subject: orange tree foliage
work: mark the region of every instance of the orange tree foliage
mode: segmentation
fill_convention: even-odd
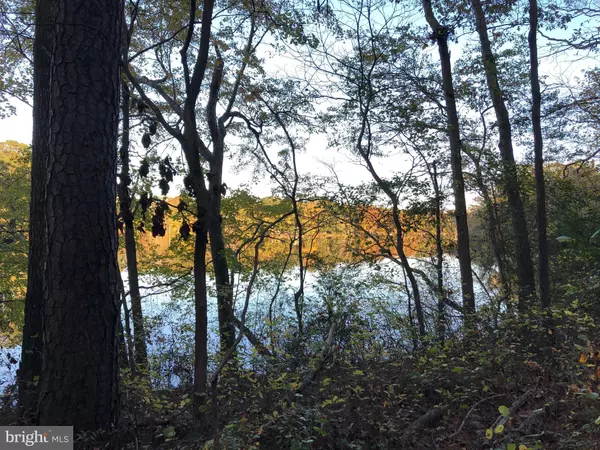
[[[377,206],[361,206],[343,217],[330,201],[308,201],[300,204],[300,215],[303,231],[303,257],[306,266],[310,269],[320,266],[332,266],[336,264],[381,259],[387,252],[395,258],[394,239],[394,226],[390,210]],[[223,200],[223,219],[228,255],[236,271],[251,267],[255,243],[263,228],[286,214],[290,214],[276,226],[270,229],[261,247],[260,256],[263,269],[279,270],[286,261],[289,268],[297,266],[298,250],[298,231],[292,214],[292,206],[288,200],[274,197],[258,198],[245,191],[234,191]],[[152,237],[150,232],[138,233],[138,244],[143,249],[140,253],[140,264],[143,271],[148,271],[154,265],[181,271],[188,271],[192,269],[193,240],[184,238],[180,231],[184,221],[193,229],[193,216],[183,208],[176,208],[182,200],[185,204],[192,204],[184,197],[166,199],[171,211],[165,219],[165,236]],[[414,257],[425,257],[435,253],[435,232],[433,214],[426,211],[406,211],[401,215],[406,226],[405,249],[407,255]],[[444,247],[449,250],[453,248],[455,231],[451,216],[445,213],[442,223]]]

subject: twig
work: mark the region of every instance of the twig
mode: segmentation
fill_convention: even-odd
[[[504,425],[509,419],[511,414],[515,412],[524,404],[525,404],[533,390],[534,389],[529,389],[520,397],[513,404],[510,408],[508,414],[499,416],[494,423],[491,428],[494,429],[500,425]]]
[[[296,393],[301,393],[316,377],[322,369],[325,363],[331,352],[330,351],[334,340],[336,329],[336,320],[334,319],[331,324],[329,330],[327,339],[320,355],[317,363],[314,369],[306,376],[301,385],[297,388]]]
[[[468,412],[461,424],[457,430],[457,431],[448,436],[440,438],[437,442],[440,442],[449,439],[451,439],[459,435],[471,414],[479,405],[487,401],[498,397],[505,396],[505,394],[498,394],[485,398],[475,403]]]

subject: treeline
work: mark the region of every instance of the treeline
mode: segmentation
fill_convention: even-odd
[[[309,227],[303,249],[309,270],[333,266],[340,263],[352,264],[358,262],[382,259],[385,251],[397,258],[393,242],[388,238],[393,225],[389,209],[373,205],[357,206],[351,215],[341,215],[341,205],[328,200],[312,201],[301,204],[299,211]],[[252,231],[262,221],[274,221],[278,213],[290,208],[290,203],[275,197],[258,198],[244,191],[233,191],[223,201],[224,219],[228,224],[225,233],[228,251],[247,271],[252,265],[252,250],[247,244],[253,240]],[[165,201],[170,207],[165,217],[165,235],[152,236],[138,225],[138,242],[144,252],[139,262],[143,268],[149,264],[169,265],[174,262],[183,263],[187,261],[191,270],[193,249],[188,231],[177,208],[184,199],[178,197],[155,200],[158,205]],[[412,258],[424,258],[432,255],[434,244],[434,212],[403,212],[403,223],[412,224],[405,241],[405,253]],[[293,219],[286,218],[266,236],[261,248],[261,262],[269,264],[280,260],[290,252],[297,252],[297,239]],[[453,253],[455,231],[449,212],[443,212],[444,252]],[[372,230],[374,241],[370,240],[359,230]],[[124,249],[121,250],[121,261],[126,262]]]

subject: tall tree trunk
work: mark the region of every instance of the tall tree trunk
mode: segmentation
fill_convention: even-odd
[[[148,367],[148,361],[146,339],[140,293],[136,244],[134,226],[134,217],[131,206],[131,198],[128,185],[131,183],[129,150],[130,146],[130,136],[129,132],[130,122],[130,97],[129,88],[126,82],[122,82],[122,103],[121,107],[122,113],[122,136],[120,153],[121,163],[120,182],[118,188],[119,194],[120,216],[124,223],[125,235],[125,245],[127,265],[129,292],[131,298],[135,355],[135,362],[138,370],[146,371]]]
[[[447,114],[448,132],[450,139],[450,144],[452,175],[452,181],[455,203],[455,217],[457,229],[457,250],[461,275],[462,297],[465,318],[467,324],[471,325],[475,311],[474,289],[471,263],[470,242],[467,218],[467,213],[462,165],[460,130],[452,76],[452,70],[448,42],[449,28],[440,25],[434,15],[430,0],[423,0],[426,19],[432,30],[432,34],[437,42],[440,58],[444,92]]]
[[[537,0],[529,0],[529,8],[530,28],[528,37],[530,54],[530,73],[532,97],[532,122],[534,138],[535,174],[537,231],[538,237],[538,277],[541,306],[546,309],[551,304],[549,282],[549,269],[547,227],[546,200],[543,161],[543,142],[541,124],[541,97],[538,68],[537,35],[538,13]]]
[[[139,81],[132,73],[126,61],[124,61],[123,68],[129,80],[152,111],[160,124],[179,142],[184,153],[188,168],[187,180],[195,192],[197,220],[193,227],[196,234],[194,254],[194,292],[196,328],[195,332],[194,393],[194,419],[200,419],[200,405],[204,403],[206,384],[207,359],[207,304],[206,281],[206,256],[208,223],[210,211],[210,197],[204,181],[204,173],[200,159],[200,153],[205,160],[212,161],[212,155],[198,134],[196,105],[205,76],[211,42],[211,30],[214,0],[203,0],[201,7],[196,0],[190,0],[189,5],[189,17],[186,36],[180,52],[185,88],[185,96],[182,110],[183,134],[178,127],[174,128],[165,118],[160,107],[146,94]],[[197,12],[202,11],[200,35],[196,59],[192,65],[188,60],[188,54],[197,22]]]
[[[56,22],[52,25],[51,52],[52,58],[49,75],[50,99],[48,121],[48,163],[44,175],[46,229],[44,255],[44,290],[42,368],[40,384],[39,423],[45,425],[74,425],[76,431],[91,430],[111,430],[118,422],[118,325],[119,317],[116,212],[116,168],[120,77],[118,64],[121,46],[122,1],[114,0],[58,0]]]
[[[50,24],[54,23],[57,10],[57,1],[36,1],[35,17],[36,21],[34,47],[34,91],[31,184],[28,269],[27,291],[25,304],[22,354],[18,377],[19,385],[19,403],[26,415],[34,414],[37,408],[38,392],[38,380],[41,373],[43,286],[43,259],[45,244],[45,223],[44,210],[45,188],[44,178],[47,165],[50,106],[50,62],[53,28]]]
[[[484,11],[480,0],[471,0],[475,15],[476,28],[480,41],[483,62],[488,88],[495,112],[499,131],[499,147],[502,159],[504,183],[512,219],[512,225],[515,243],[515,251],[516,269],[519,288],[519,307],[522,311],[526,309],[528,302],[535,290],[534,274],[530,244],[522,201],[514,156],[512,140],[512,133],[509,115],[498,79],[498,69],[490,43]]]

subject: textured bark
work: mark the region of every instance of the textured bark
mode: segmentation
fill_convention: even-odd
[[[529,6],[530,27],[528,39],[530,54],[530,73],[532,96],[532,122],[534,138],[535,172],[536,200],[536,210],[538,242],[538,278],[541,306],[546,309],[551,303],[549,281],[549,265],[547,229],[546,199],[543,161],[543,141],[541,125],[541,97],[538,68],[537,33],[538,13],[537,0],[529,0]]]
[[[512,133],[509,115],[498,80],[498,70],[494,55],[491,48],[484,11],[480,0],[471,0],[475,15],[476,30],[479,36],[482,54],[482,59],[488,87],[494,108],[499,132],[499,145],[503,166],[504,183],[511,215],[515,246],[516,269],[519,288],[519,309],[524,310],[535,289],[534,272],[530,244],[520,191],[512,143]]]
[[[119,60],[121,41],[122,2],[115,0],[58,0],[56,21],[52,26],[52,62],[49,73],[50,85],[48,160],[43,180],[46,194],[44,205],[46,228],[44,255],[43,362],[40,384],[39,424],[74,425],[76,430],[109,430],[118,422],[118,281],[116,215],[116,165],[119,98]]]
[[[457,250],[461,275],[462,297],[464,313],[468,323],[475,313],[475,303],[470,248],[470,241],[467,218],[467,213],[462,165],[461,144],[459,123],[452,77],[452,70],[448,42],[449,29],[440,25],[435,17],[430,0],[424,0],[423,4],[427,21],[431,27],[433,36],[437,42],[440,58],[444,92],[447,113],[448,133],[450,140],[450,146],[453,190],[455,203],[455,217],[457,228]]]
[[[129,134],[130,120],[130,95],[127,83],[122,82],[122,133],[120,154],[121,162],[120,182],[118,187],[119,195],[120,216],[124,224],[126,257],[127,261],[128,282],[132,308],[135,361],[137,369],[143,371],[147,370],[148,363],[146,339],[139,284],[137,253],[134,226],[134,217],[131,207],[131,198],[128,186],[131,182],[130,173],[130,160],[129,156],[130,140]]]
[[[55,19],[57,4],[55,0],[36,2],[36,22],[34,48],[34,93],[31,182],[30,220],[29,235],[28,276],[24,318],[22,353],[19,374],[19,403],[26,415],[34,414],[37,408],[38,389],[36,381],[41,374],[42,326],[43,288],[43,255],[45,243],[45,235],[44,203],[45,193],[44,174],[47,163],[49,122],[50,67],[52,24]]]

